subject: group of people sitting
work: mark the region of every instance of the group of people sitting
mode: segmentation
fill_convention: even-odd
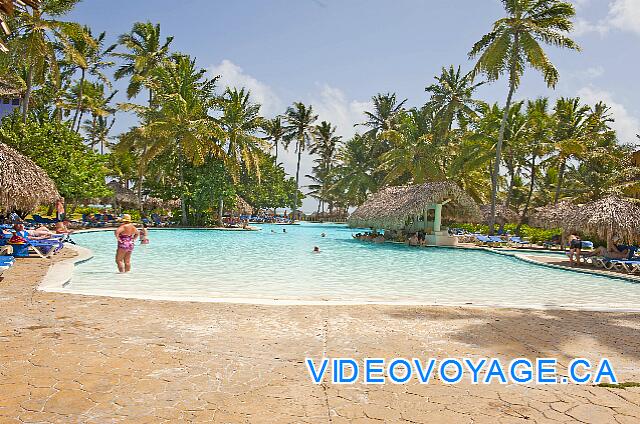
[[[599,257],[616,260],[621,260],[630,259],[637,249],[632,246],[620,245],[616,243],[620,240],[611,240],[609,247],[599,246],[592,250],[591,251],[583,252],[583,242],[579,235],[573,232],[567,239],[569,250],[568,254],[570,263],[573,266],[580,266],[581,262],[581,259],[588,258]]]
[[[226,228],[247,228],[249,225],[249,220],[247,219],[243,219],[239,217],[223,217],[223,226]]]
[[[376,243],[381,243],[385,242],[385,237],[383,234],[376,231],[371,231],[373,232],[359,233],[358,233],[352,236],[354,239],[366,241],[370,241]]]

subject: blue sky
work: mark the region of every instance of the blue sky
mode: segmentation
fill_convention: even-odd
[[[430,84],[442,66],[461,65],[466,71],[473,65],[466,56],[474,42],[491,29],[491,23],[504,14],[499,0],[236,0],[232,1],[192,0],[175,1],[161,0],[84,0],[71,15],[70,19],[90,25],[94,32],[106,31],[113,42],[117,35],[129,30],[134,22],[147,20],[160,23],[164,34],[174,36],[173,49],[192,55],[201,67],[209,69],[213,75],[221,75],[221,85],[246,86],[263,105],[263,113],[268,116],[281,113],[294,101],[310,102],[321,117],[338,126],[338,132],[348,138],[357,130],[352,124],[361,121],[363,111],[368,109],[371,96],[379,92],[395,92],[410,105],[422,105],[427,99],[423,88]],[[582,47],[582,52],[548,50],[561,75],[557,90],[548,89],[539,74],[529,69],[515,97],[519,99],[538,97],[580,96],[587,104],[603,100],[612,108],[621,141],[632,143],[640,129],[640,0],[573,0],[577,7],[576,27],[573,36]],[[506,95],[506,81],[501,81],[481,87],[478,95],[482,100],[503,102]],[[118,113],[116,133],[134,124],[135,120],[123,113]],[[284,157],[285,168],[292,174],[295,169],[295,160],[292,152]],[[116,101],[124,101],[125,82],[118,82],[115,87],[121,90]],[[315,202],[308,198],[302,208],[306,211],[314,210]],[[303,162],[303,172],[310,172],[311,158]]]

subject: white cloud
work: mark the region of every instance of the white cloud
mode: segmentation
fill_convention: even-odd
[[[591,33],[596,33],[602,36],[612,29],[616,29],[640,34],[640,0],[611,0],[608,6],[608,13],[606,17],[596,22],[591,22],[582,18],[577,18],[574,23],[574,29],[572,33],[575,37]],[[573,0],[579,10],[584,9],[590,0]]]
[[[611,26],[623,30],[633,32],[640,34],[640,0],[615,0],[610,4],[609,11],[608,20]]]
[[[596,33],[600,35],[604,35],[608,32],[610,28],[604,21],[597,23],[593,23],[581,18],[577,18],[574,22],[574,27],[571,35],[578,37],[587,34],[592,33]]]
[[[318,121],[326,120],[337,127],[337,134],[343,136],[344,140],[351,137],[357,132],[357,128],[353,125],[364,122],[364,112],[372,109],[372,104],[369,100],[364,102],[355,100],[349,101],[343,91],[324,83],[321,87],[319,98],[311,98],[311,103],[319,117]]]
[[[272,116],[281,113],[283,107],[282,102],[278,96],[270,86],[245,73],[243,69],[229,60],[225,59],[218,65],[210,67],[209,70],[212,76],[220,76],[218,84],[224,88],[228,87],[245,88],[250,90],[252,101],[262,104],[261,113],[266,116]]]
[[[348,99],[343,91],[327,84],[317,84],[318,91],[310,94],[302,100],[305,104],[312,105],[315,113],[319,115],[318,123],[325,120],[337,127],[336,133],[342,136],[345,140],[354,135],[357,130],[353,125],[363,121],[365,111],[371,109],[371,103]],[[220,75],[219,86],[224,87],[244,87],[250,90],[253,101],[262,104],[261,112],[264,116],[271,117],[285,112],[286,106],[292,103],[283,101],[274,88],[267,84],[248,74],[240,66],[226,59],[219,64],[208,68],[212,76]],[[287,173],[291,176],[295,176],[297,161],[297,156],[293,142],[287,152],[280,146],[278,161],[282,163]],[[310,174],[313,166],[313,157],[307,154],[303,154],[300,169],[300,184],[303,192],[308,192],[306,186],[312,182],[305,175]],[[317,202],[308,196],[303,202],[302,209],[306,212],[313,212],[317,207]]]
[[[634,143],[637,139],[636,134],[640,133],[640,119],[630,113],[624,105],[614,100],[610,92],[592,87],[584,87],[578,91],[578,95],[581,99],[583,103],[592,104],[602,101],[610,107],[615,122],[611,126],[616,130],[619,140],[623,143]]]

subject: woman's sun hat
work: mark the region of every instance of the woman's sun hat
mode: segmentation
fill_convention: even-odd
[[[131,215],[129,214],[123,214],[121,220],[122,222],[129,223],[131,222]]]

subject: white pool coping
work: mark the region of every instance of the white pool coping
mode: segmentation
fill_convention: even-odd
[[[272,306],[346,306],[369,305],[394,306],[430,306],[476,308],[520,309],[533,310],[560,310],[606,312],[640,312],[640,308],[603,307],[594,305],[559,305],[537,304],[522,305],[514,304],[474,304],[470,302],[414,302],[408,301],[322,300],[289,299],[273,298],[184,296],[173,293],[144,294],[124,293],[106,290],[75,290],[67,287],[72,277],[76,265],[94,258],[92,250],[78,245],[66,244],[65,247],[75,251],[78,255],[52,264],[37,289],[44,292],[128,299],[159,301],[210,303],[241,304]],[[481,247],[479,248],[468,248],[468,250],[481,250],[510,257],[540,266],[550,267],[566,271],[592,274],[607,278],[622,279],[638,283],[638,279],[627,278],[623,275],[619,276],[613,276],[600,273],[595,270],[579,269],[570,269],[561,266],[539,262],[523,254],[517,254],[513,252],[503,252]],[[85,232],[91,232],[96,230],[89,230]]]

